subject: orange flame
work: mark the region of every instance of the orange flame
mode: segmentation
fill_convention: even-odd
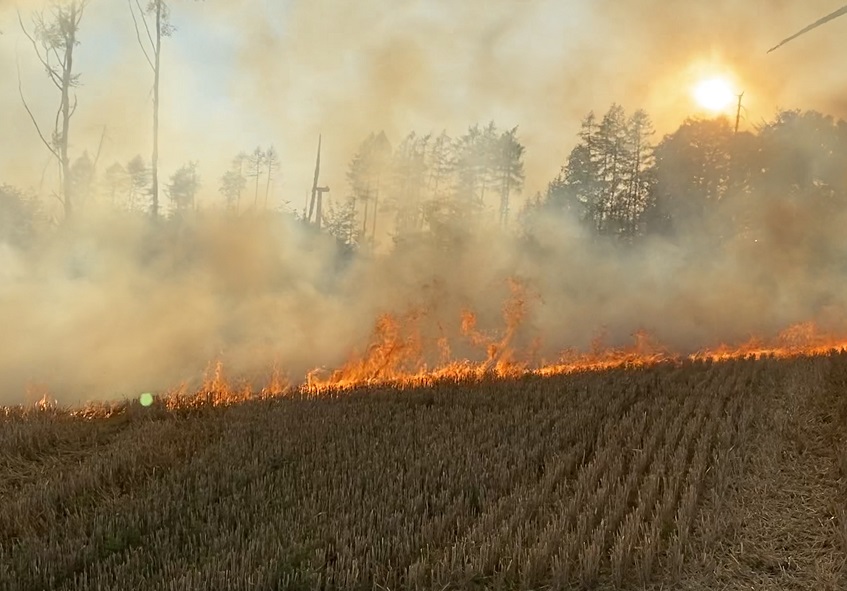
[[[724,344],[687,355],[673,353],[644,330],[633,334],[633,345],[615,349],[604,345],[605,332],[600,332],[592,342],[589,352],[570,349],[562,352],[554,363],[535,362],[541,339],[536,337],[526,351],[520,352],[514,347],[515,338],[528,313],[528,305],[533,297],[522,282],[511,278],[509,285],[511,294],[503,308],[504,329],[500,335],[486,333],[477,327],[477,316],[470,310],[463,310],[460,320],[461,335],[472,345],[485,353],[484,361],[457,360],[450,357],[451,346],[445,336],[437,341],[437,348],[442,352],[441,363],[430,369],[425,362],[427,346],[420,335],[417,324],[421,317],[420,312],[400,318],[386,314],[379,319],[366,354],[362,356],[354,356],[342,368],[322,379],[319,372],[312,372],[301,389],[314,394],[366,385],[382,384],[400,386],[424,385],[437,380],[475,380],[486,376],[503,377],[534,374],[542,376],[625,367],[639,367],[661,363],[680,363],[686,360],[710,360],[715,361],[744,358],[812,356],[847,349],[847,338],[840,338],[822,331],[812,322],[800,323],[787,328],[770,341],[755,337],[740,345],[732,346]]]
[[[563,351],[554,362],[539,361],[536,355],[542,345],[538,337],[529,340],[529,344],[519,351],[516,344],[531,301],[537,298],[518,280],[509,280],[510,295],[502,308],[504,328],[499,332],[479,329],[477,316],[470,310],[463,310],[458,320],[459,338],[480,352],[478,361],[453,357],[454,344],[442,330],[438,337],[426,339],[422,330],[427,311],[415,308],[403,315],[383,314],[377,319],[369,344],[363,353],[355,353],[335,371],[316,369],[308,373],[303,384],[292,384],[275,365],[264,387],[257,388],[247,380],[233,382],[226,376],[221,360],[209,365],[202,383],[196,390],[184,383],[158,397],[160,404],[169,409],[182,409],[208,405],[216,406],[263,398],[287,396],[317,396],[364,386],[381,385],[404,387],[425,386],[441,380],[476,381],[489,377],[512,377],[526,375],[546,376],[627,367],[641,367],[664,363],[681,363],[686,360],[715,361],[745,358],[816,356],[847,349],[847,339],[821,331],[813,321],[792,325],[770,340],[754,337],[739,345],[721,345],[686,355],[672,352],[645,331],[635,332],[631,346],[614,348],[605,345],[606,332],[598,333],[587,352],[571,349]],[[55,405],[45,387],[30,385],[30,400],[39,399],[38,406],[45,409]],[[84,417],[107,416],[113,411],[104,406],[100,411],[85,410],[74,413]]]

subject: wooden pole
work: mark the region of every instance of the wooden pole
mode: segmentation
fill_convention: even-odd
[[[742,99],[744,92],[742,92],[738,95],[738,99],[736,116],[734,132],[736,134],[738,133],[740,121],[740,115],[742,104]]]
[[[318,189],[318,182],[320,170],[320,157],[322,136],[319,134],[319,140],[317,154],[316,164],[311,195],[307,220],[307,223],[311,223],[312,217],[314,210]]]

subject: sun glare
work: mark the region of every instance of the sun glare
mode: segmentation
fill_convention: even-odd
[[[697,104],[701,107],[709,111],[717,113],[726,109],[732,102],[735,96],[732,86],[726,78],[720,77],[713,77],[701,80],[693,87],[693,96]]]

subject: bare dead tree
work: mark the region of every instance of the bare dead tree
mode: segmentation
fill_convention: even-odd
[[[273,175],[279,168],[280,162],[278,153],[272,144],[265,152],[265,164],[267,173],[264,200],[264,209],[267,210],[268,199],[270,191]]]
[[[159,212],[159,174],[158,170],[159,152],[159,125],[160,83],[162,38],[170,36],[175,29],[170,23],[169,18],[170,12],[169,8],[164,0],[148,0],[146,7],[142,7],[141,0],[127,0],[134,25],[138,43],[145,58],[153,73],[153,147],[151,161],[151,216],[157,219]]]
[[[59,92],[60,98],[49,142],[28,104],[23,92],[19,64],[18,69],[18,91],[24,107],[42,142],[59,164],[62,184],[61,200],[66,220],[73,214],[73,201],[69,153],[71,121],[79,103],[73,89],[79,85],[79,74],[74,73],[74,51],[79,42],[77,36],[81,20],[89,0],[68,0],[64,2],[53,0],[47,10],[35,13],[32,18],[33,30],[28,30],[19,11],[18,18],[21,29],[31,44],[35,55],[44,68],[51,82]]]

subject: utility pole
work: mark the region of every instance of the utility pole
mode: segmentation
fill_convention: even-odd
[[[740,114],[742,106],[742,99],[744,92],[743,91],[738,95],[738,99],[736,116],[734,132],[736,134],[738,133],[740,121]]]
[[[320,170],[321,138],[319,134],[319,139],[315,170],[310,200],[308,210],[308,215],[306,219],[307,224],[311,224],[313,213],[315,214],[315,226],[320,229],[322,221],[322,206],[323,194],[329,191],[329,187],[325,186],[322,187],[318,185]]]

